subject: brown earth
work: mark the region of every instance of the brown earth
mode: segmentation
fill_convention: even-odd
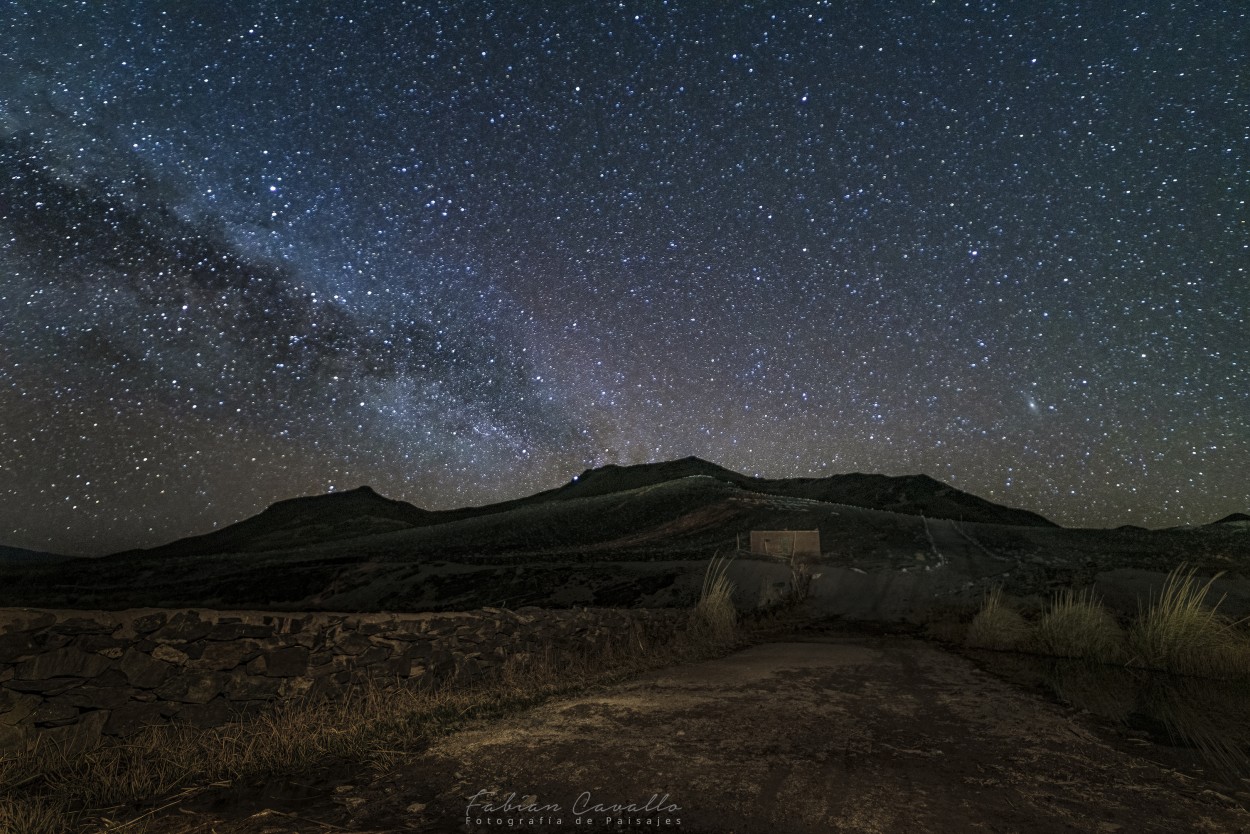
[[[902,636],[807,636],[755,645],[718,660],[672,667],[458,733],[404,759],[384,777],[362,772],[240,795],[204,795],[163,813],[151,830],[227,834],[288,834],[323,831],[489,831],[814,832],[869,834],[944,832],[1250,832],[1250,785],[1216,781],[1172,750],[1098,724],[1095,720],[993,676],[933,643]],[[641,810],[610,810],[633,802]]]

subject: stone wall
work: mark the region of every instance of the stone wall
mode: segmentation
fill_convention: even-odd
[[[509,657],[550,649],[560,653],[594,652],[634,632],[653,640],[667,640],[685,623],[685,612],[670,610],[576,609],[568,610],[522,609],[515,611],[488,608],[469,612],[389,615],[144,609],[118,612],[0,609],[0,751],[23,745],[38,736],[70,744],[84,743],[101,735],[126,736],[151,723],[178,721],[211,727],[254,712],[281,698],[330,696],[368,680],[433,682],[454,675],[473,677],[495,673]]]

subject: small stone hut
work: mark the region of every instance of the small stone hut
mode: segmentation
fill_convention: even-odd
[[[750,534],[750,550],[752,554],[786,558],[799,557],[817,558],[821,555],[820,530],[753,530]]]

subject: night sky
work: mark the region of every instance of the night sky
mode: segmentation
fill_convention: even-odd
[[[694,454],[748,474],[923,473],[1071,526],[1199,524],[1250,507],[1250,81],[1250,15],[1242,3],[958,2],[663,3],[99,2],[6,2],[0,24],[0,543],[83,554],[158,543],[242,519],[278,499],[364,485],[431,509],[503,500],[561,484],[590,465],[644,463]]]

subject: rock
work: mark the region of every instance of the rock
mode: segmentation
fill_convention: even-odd
[[[242,669],[235,669],[228,673],[223,687],[224,696],[233,701],[258,700],[268,701],[274,699],[280,693],[283,679],[249,675]]]
[[[206,703],[198,704],[189,704],[181,709],[178,714],[178,720],[199,728],[205,728],[221,726],[234,720],[237,714],[231,704],[223,698],[217,697]]]
[[[73,638],[67,635],[58,634],[49,630],[30,635],[30,639],[35,651],[42,652],[51,650],[65,646],[69,644]]]
[[[162,612],[156,612],[149,614],[134,618],[130,624],[131,629],[138,634],[147,634],[155,631],[160,628],[166,623],[168,618],[166,614]]]
[[[300,646],[291,646],[286,648],[276,650],[260,656],[265,665],[263,672],[266,676],[275,677],[292,677],[306,674],[310,653],[307,648]]]
[[[12,662],[30,655],[39,650],[35,640],[35,633],[30,631],[16,631],[0,634],[0,662]]]
[[[355,661],[358,666],[369,666],[386,661],[391,656],[391,652],[389,648],[380,646],[374,646],[363,653],[356,656]]]
[[[56,633],[72,636],[87,634],[110,634],[116,627],[111,623],[102,623],[93,619],[81,617],[76,617],[60,621],[53,625],[50,630]]]
[[[218,622],[207,635],[207,639],[211,641],[233,641],[243,639],[261,639],[273,636],[275,629],[274,625],[249,624],[239,621],[231,621],[229,622]]]
[[[338,638],[335,643],[335,646],[340,653],[350,655],[360,655],[374,646],[367,636],[357,633],[348,633]]]
[[[43,699],[36,695],[4,691],[0,691],[0,726],[14,726],[23,722],[43,703]]]
[[[28,725],[19,724],[11,725],[0,722],[0,751],[14,750],[24,746],[29,736],[33,733],[33,729]]]
[[[46,701],[32,712],[28,720],[38,725],[51,726],[59,726],[76,722],[79,716],[79,709],[71,704],[60,702]]]
[[[152,638],[158,642],[178,642],[183,643],[206,638],[213,630],[214,623],[202,619],[196,611],[181,611],[171,617],[165,625],[152,634]]]
[[[40,730],[41,739],[59,747],[67,753],[87,749],[97,742],[110,715],[108,710],[98,710],[82,714],[76,722],[64,726]]]
[[[166,700],[181,703],[204,704],[213,699],[222,692],[225,677],[218,673],[194,672],[186,671],[168,680],[156,690],[157,696]]]
[[[112,711],[103,728],[103,733],[108,735],[123,736],[132,735],[148,725],[162,723],[163,717],[161,705],[157,703],[147,703],[131,702]]]
[[[97,654],[85,652],[79,649],[66,646],[31,658],[19,664],[16,670],[16,678],[24,680],[39,680],[66,676],[89,678],[98,675],[113,665],[111,660]]]
[[[282,678],[279,696],[284,699],[293,699],[301,697],[307,693],[312,689],[314,682],[312,679],[301,677]]]
[[[188,660],[187,654],[167,644],[162,644],[157,646],[152,650],[151,655],[154,659],[177,666],[182,666],[187,664]]]
[[[232,669],[245,663],[261,654],[261,646],[253,641],[248,640],[232,642],[211,642],[206,645],[200,657],[187,663],[188,668],[206,670],[219,671]]]
[[[346,668],[347,659],[342,656],[336,656],[326,652],[311,656],[309,668],[306,674],[314,678],[326,677]]]
[[[30,681],[15,679],[8,682],[5,688],[12,691],[19,692],[35,693],[47,696],[52,696],[60,694],[82,685],[84,681],[80,678],[55,678],[51,679]]]
[[[127,648],[131,645],[132,641],[117,638],[107,634],[84,634],[76,639],[73,643],[74,646],[88,652],[103,653],[110,650]],[[120,657],[121,652],[117,652],[116,657]]]
[[[139,651],[131,649],[127,651],[117,666],[125,674],[132,685],[145,689],[155,689],[165,682],[174,671],[174,667]]]
[[[57,618],[54,614],[47,612],[41,612],[29,609],[5,609],[0,616],[0,632],[8,633],[14,631],[34,631],[45,628],[54,624]]]
[[[81,686],[55,697],[57,702],[69,704],[84,709],[115,709],[129,702],[130,695],[128,686],[99,686],[94,684]]]

